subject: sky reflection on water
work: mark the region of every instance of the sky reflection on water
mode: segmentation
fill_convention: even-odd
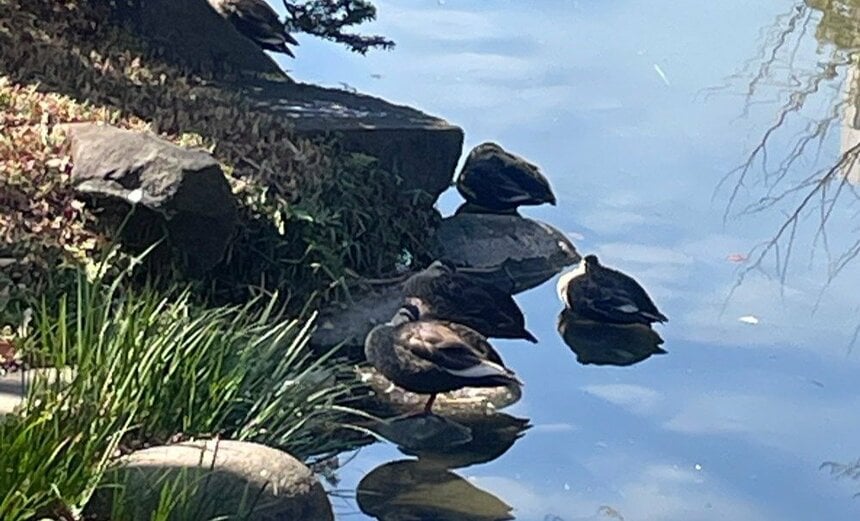
[[[602,261],[636,276],[671,320],[658,329],[668,353],[627,368],[580,366],[555,329],[559,309],[553,281],[517,297],[540,344],[505,341],[493,342],[526,383],[523,400],[506,412],[531,419],[533,426],[501,459],[454,472],[511,505],[518,520],[611,519],[607,505],[629,520],[850,520],[860,516],[860,500],[852,499],[860,483],[835,481],[818,466],[828,460],[848,462],[860,456],[860,400],[856,379],[860,352],[848,349],[858,315],[860,262],[843,272],[814,309],[827,277],[825,259],[809,256],[809,225],[801,230],[797,255],[785,285],[764,273],[753,273],[726,303],[739,267],[726,256],[744,252],[771,235],[783,217],[776,212],[722,221],[729,194],[725,189],[712,198],[721,177],[738,164],[774,115],[774,106],[757,106],[743,119],[740,85],[705,99],[701,89],[716,86],[755,54],[760,31],[791,6],[786,1],[685,3],[658,1],[427,2],[379,1],[379,21],[370,29],[391,37],[399,44],[393,53],[375,52],[362,59],[330,44],[299,37],[298,60],[283,63],[298,80],[337,86],[343,81],[361,91],[420,108],[465,128],[465,151],[484,140],[494,140],[543,167],[559,198],[558,207],[529,208],[522,212],[568,232],[581,252],[598,252]],[[342,470],[340,488],[353,489],[366,473],[384,463],[404,458],[390,445],[367,448]],[[334,502],[343,519],[363,519],[353,501]],[[460,203],[454,191],[444,194],[439,209],[448,214]],[[818,45],[811,34],[798,56],[814,61]],[[838,152],[838,139],[826,142],[822,162]],[[748,314],[760,318],[756,326],[737,321]],[[851,238],[847,230],[833,241]]]

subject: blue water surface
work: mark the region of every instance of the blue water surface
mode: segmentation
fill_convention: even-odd
[[[361,91],[425,110],[465,129],[465,150],[490,139],[542,166],[558,196],[558,205],[524,209],[524,214],[550,223],[570,235],[580,252],[596,252],[604,263],[636,276],[671,320],[658,328],[669,353],[630,367],[581,366],[556,332],[557,300],[554,280],[516,297],[540,343],[495,341],[505,360],[526,382],[523,399],[505,412],[530,419],[534,427],[497,461],[453,471],[511,506],[516,520],[559,521],[610,519],[669,521],[857,520],[860,516],[860,481],[834,479],[821,463],[832,461],[847,463],[860,458],[860,350],[852,350],[851,340],[860,318],[860,271],[850,264],[827,289],[828,260],[812,242],[816,222],[812,215],[799,230],[795,253],[783,282],[770,257],[727,298],[745,264],[728,260],[772,236],[786,216],[778,209],[723,219],[733,182],[714,192],[723,176],[739,164],[774,118],[778,104],[764,99],[743,118],[745,79],[729,80],[729,88],[707,94],[758,55],[767,28],[793,7],[787,0],[683,2],[665,0],[415,1],[376,0],[380,17],[365,30],[385,34],[397,42],[396,50],[359,56],[333,44],[300,35],[297,59],[279,61],[297,80],[337,87],[344,83]],[[340,471],[338,488],[349,493],[366,473],[386,462],[405,458],[392,445],[378,444],[363,450]],[[797,63],[813,69],[826,50],[815,37],[815,17],[797,52]],[[838,128],[802,166],[834,160],[839,149]],[[367,520],[350,497],[332,498],[339,519]],[[808,122],[801,117],[774,143],[772,155],[784,154],[791,135]],[[856,230],[846,226],[829,230],[832,244],[851,243]],[[460,203],[457,194],[449,190],[438,205],[447,215]],[[740,202],[753,201],[763,193],[752,183],[739,192]],[[756,317],[757,325],[739,321],[740,317]]]

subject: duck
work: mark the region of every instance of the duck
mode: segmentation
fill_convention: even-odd
[[[542,174],[537,166],[520,157],[505,150],[494,142],[486,142],[477,146],[470,152],[456,181],[457,190],[467,202],[457,210],[457,213],[484,213],[517,214],[517,207],[526,205],[556,204],[556,199],[548,181]]]
[[[431,395],[425,405],[423,414],[430,415],[437,394],[469,387],[523,386],[514,372],[506,367],[501,358],[484,336],[467,326],[449,321],[423,319],[417,307],[405,303],[388,322],[374,327],[365,338],[364,350],[367,361],[394,384],[411,392]]]
[[[514,339],[523,339],[536,344],[538,339],[525,328],[525,318],[520,308],[510,294],[488,283],[482,282],[458,271],[455,265],[449,261],[440,259],[435,261],[424,270],[413,275],[404,283],[403,292],[406,302],[416,306],[423,318],[452,321],[468,326],[486,337]]]
[[[649,326],[656,322],[667,322],[668,318],[660,312],[643,287],[631,277],[616,270],[603,266],[596,255],[591,254],[584,257],[577,267],[561,276],[557,285],[558,296],[568,309],[576,311],[580,316],[597,321],[619,324],[643,324]]]
[[[265,50],[282,53],[294,58],[296,57],[287,44],[296,46],[300,44],[291,36],[273,8],[265,0],[208,0],[210,5],[224,18],[233,24],[236,30]]]

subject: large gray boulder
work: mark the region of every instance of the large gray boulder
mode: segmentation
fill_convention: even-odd
[[[72,182],[79,193],[97,199],[138,205],[152,212],[164,221],[173,246],[184,253],[190,273],[202,273],[220,261],[237,224],[237,207],[228,182],[215,158],[206,151],[182,148],[149,133],[135,132],[104,125],[81,123],[67,126],[73,163]],[[138,231],[128,228],[124,233],[129,237]]]
[[[546,223],[514,215],[476,214],[463,213],[443,220],[435,235],[437,257],[447,259],[465,268],[460,271],[483,279],[512,294],[518,293],[539,285],[553,277],[566,267],[580,261],[580,256],[566,235]]]
[[[185,494],[178,508],[194,515],[188,519],[211,519],[219,516],[250,521],[334,521],[333,512],[323,487],[305,465],[285,452],[254,443],[223,440],[210,440],[155,447],[135,452],[121,459],[116,467],[108,473],[102,486],[86,510],[106,519],[114,502],[121,502],[130,516],[122,518],[129,521],[148,521],[158,504],[161,491],[166,484]]]

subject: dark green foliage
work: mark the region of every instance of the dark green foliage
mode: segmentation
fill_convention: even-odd
[[[309,0],[302,2],[291,3],[285,0],[284,4],[292,18],[286,21],[290,29],[294,31],[307,33],[345,45],[352,51],[357,52],[363,55],[371,48],[391,49],[395,46],[394,42],[382,36],[376,35],[364,35],[343,31],[346,27],[358,25],[376,19],[376,8],[368,0]]]

